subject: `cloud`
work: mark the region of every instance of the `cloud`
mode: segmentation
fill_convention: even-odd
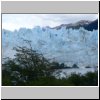
[[[57,26],[61,24],[64,24],[76,22],[80,20],[94,20],[98,18],[98,14],[2,14],[2,28],[4,29],[13,30],[21,28],[21,27],[32,28],[36,26],[39,26],[43,27],[48,26],[52,27]]]

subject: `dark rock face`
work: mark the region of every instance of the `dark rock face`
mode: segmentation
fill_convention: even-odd
[[[93,31],[93,29],[97,30],[98,28],[98,20],[96,20],[94,21],[89,24],[83,27],[89,31]]]

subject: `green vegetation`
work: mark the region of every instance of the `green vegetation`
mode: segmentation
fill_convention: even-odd
[[[50,62],[46,59],[40,54],[33,50],[32,49],[31,45],[30,44],[30,49],[26,47],[21,47],[13,48],[16,50],[16,54],[14,59],[6,58],[4,63],[2,65],[2,85],[5,86],[97,86],[98,84],[98,73],[97,71],[93,72],[88,72],[88,73],[84,75],[76,74],[73,73],[71,76],[62,78],[59,79],[54,76],[53,75],[56,69],[63,68],[65,67],[64,63],[60,64],[56,62]],[[77,68],[77,65],[75,64],[72,66],[75,68]]]

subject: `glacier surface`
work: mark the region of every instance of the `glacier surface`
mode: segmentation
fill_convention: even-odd
[[[33,49],[40,53],[42,53],[45,57],[51,61],[56,61],[60,63],[64,63],[68,65],[69,66],[73,66],[71,65],[76,64],[80,67],[84,67],[89,66],[93,67],[98,65],[98,30],[89,31],[81,27],[78,29],[71,29],[73,28],[66,29],[66,27],[63,27],[60,29],[59,30],[50,28],[48,27],[44,27],[42,28],[38,26],[31,29],[25,28],[21,28],[18,30],[12,31],[14,32],[7,30],[3,29],[2,32],[2,58],[9,57],[13,58],[16,52],[13,49],[13,47],[19,46],[23,46],[26,45],[26,44],[24,40],[32,41],[31,42]]]

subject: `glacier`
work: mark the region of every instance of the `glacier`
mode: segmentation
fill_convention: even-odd
[[[60,63],[64,63],[69,66],[73,66],[71,65],[76,64],[80,67],[83,68],[87,66],[89,66],[93,67],[98,66],[98,30],[94,29],[93,31],[89,31],[82,27],[78,28],[80,29],[75,29],[71,28],[67,29],[66,28],[65,26],[61,27],[61,29],[57,30],[56,28],[44,27],[37,26],[31,29],[27,28],[20,28],[19,30],[11,31],[4,29],[2,31],[2,58],[8,57],[13,58],[14,58],[15,53],[16,53],[13,49],[13,47],[20,46],[25,46],[27,45],[25,41],[24,40],[32,41],[31,42],[32,48],[38,52],[42,54],[50,61],[56,61]]]

